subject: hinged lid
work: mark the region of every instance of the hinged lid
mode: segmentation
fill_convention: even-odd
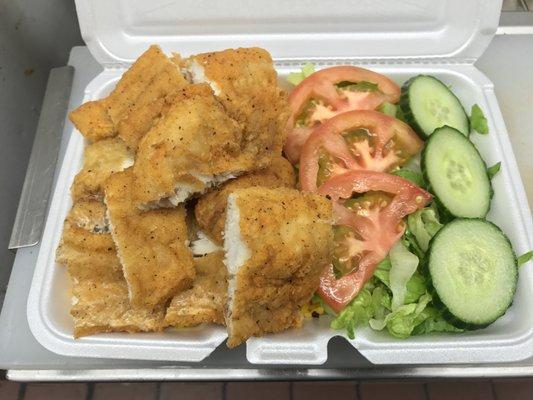
[[[92,54],[102,65],[129,64],[152,43],[158,43],[167,51],[177,51],[185,55],[239,46],[260,46],[268,49],[276,59],[301,59],[334,58],[338,59],[427,58],[443,58],[457,62],[474,62],[485,50],[498,26],[501,0],[343,0],[217,0],[196,0],[190,1],[168,0],[75,0],[82,34]]]

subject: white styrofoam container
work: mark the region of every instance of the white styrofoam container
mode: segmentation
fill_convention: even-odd
[[[502,117],[495,97],[492,83],[472,65],[489,43],[498,23],[500,2],[488,0],[471,1],[449,0],[436,3],[422,0],[380,2],[357,0],[338,2],[324,0],[320,2],[268,0],[228,0],[223,3],[201,0],[188,8],[178,1],[161,0],[146,2],[141,0],[108,2],[104,0],[78,0],[76,4],[84,38],[93,55],[106,68],[86,88],[84,101],[100,98],[110,91],[127,66],[151,43],[160,43],[166,51],[178,51],[187,54],[238,46],[257,45],[264,47],[273,54],[281,78],[298,68],[302,60],[314,60],[319,68],[341,64],[361,65],[388,75],[399,83],[418,73],[433,74],[451,86],[468,110],[476,102],[486,112],[491,134],[471,136],[489,166],[501,160],[503,169],[493,181],[495,193],[489,218],[508,234],[518,255],[533,248],[533,227],[531,215]],[[59,354],[76,356],[178,361],[200,361],[212,352],[226,337],[224,328],[211,326],[149,334],[102,334],[74,340],[70,310],[69,282],[66,270],[55,265],[55,252],[61,233],[63,221],[71,205],[69,187],[80,165],[85,142],[79,133],[73,129],[52,199],[28,302],[28,319],[31,331],[43,346]],[[533,356],[533,316],[528,309],[533,297],[533,270],[522,268],[514,303],[505,316],[486,329],[459,334],[437,334],[398,340],[383,332],[361,329],[350,343],[372,362],[380,364],[471,363],[515,361]],[[330,331],[327,317],[306,322],[302,328],[247,341],[247,358],[251,363],[272,364],[321,364],[327,360],[327,342],[341,332]]]

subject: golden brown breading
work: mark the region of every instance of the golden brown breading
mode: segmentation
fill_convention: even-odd
[[[79,337],[104,332],[118,332],[161,331],[164,326],[164,307],[154,310],[146,308],[132,309],[129,299],[127,285],[122,273],[122,268],[118,259],[113,241],[109,233],[101,234],[92,233],[85,229],[72,225],[70,221],[77,219],[70,215],[65,222],[62,241],[57,251],[57,262],[67,266],[72,282],[73,303],[71,312],[74,322],[74,337]]]
[[[295,177],[294,170],[289,161],[280,156],[273,157],[272,164],[268,168],[250,173],[227,182],[210,192],[202,196],[198,201],[195,208],[195,214],[199,227],[213,240],[219,245],[223,245],[223,233],[226,215],[226,208],[227,198],[231,192],[239,188],[259,186],[271,188],[282,187],[288,187],[290,188],[295,186]]]
[[[82,169],[76,176],[71,188],[71,194],[74,202],[81,200],[88,200],[92,199],[99,200],[103,200],[103,184],[112,173],[121,171],[133,164],[133,155],[128,149],[123,141],[118,138],[108,138],[87,146],[84,153],[84,160]]]
[[[134,170],[137,185],[136,198],[138,204],[148,207],[165,205],[165,201],[171,205],[176,205],[187,199],[191,194],[200,193],[212,185],[229,178],[232,174],[249,170],[255,166],[254,159],[241,154],[242,130],[238,123],[227,115],[221,104],[217,101],[208,85],[188,85],[175,96],[173,104],[163,118],[144,136],[139,145]]]
[[[136,152],[140,140],[152,127],[161,116],[165,114],[170,105],[169,101],[169,97],[188,84],[187,80],[184,78],[174,60],[171,61],[165,67],[161,73],[154,77],[151,83],[141,95],[137,99],[134,105],[126,117],[119,121],[118,126],[118,134],[132,151]]]
[[[235,190],[228,198],[227,220],[225,235],[226,264],[229,272],[229,302],[226,320],[229,337],[227,344],[230,348],[236,346],[252,336],[258,336],[268,332],[276,332],[299,326],[301,322],[300,308],[307,302],[318,287],[321,272],[330,263],[333,243],[331,202],[320,196],[285,188],[270,189],[255,187]]]
[[[188,239],[184,208],[162,209],[143,212],[136,207],[132,200],[132,193],[135,189],[135,183],[132,169],[130,168],[122,172],[112,175],[107,181],[105,187],[105,202],[108,208],[108,214],[112,235],[116,245],[130,293],[130,300],[134,306],[157,306],[170,299],[180,291],[189,287],[195,274],[191,252],[188,247]]]
[[[106,216],[106,207],[102,202],[94,200],[82,200],[73,204],[72,208],[67,217],[68,222],[72,225],[89,231],[93,233],[108,233],[109,231],[108,222]]]
[[[119,122],[135,109],[137,101],[147,102],[143,95],[153,85],[157,82],[161,83],[164,79],[159,78],[174,67],[175,77],[179,71],[178,66],[167,57],[158,46],[153,45],[137,59],[129,69],[123,75],[112,92],[104,99],[85,103],[70,113],[69,118],[84,137],[91,141],[96,141],[116,135]],[[175,82],[169,79],[169,85]]]
[[[240,48],[195,55],[184,61],[185,66],[189,72],[194,83],[209,82],[215,93],[230,115],[243,125],[245,138],[244,151],[255,156],[257,164],[262,167],[269,165],[271,156],[280,155],[284,139],[284,131],[289,109],[285,93],[277,85],[277,75],[270,55],[266,50],[259,48]]]
[[[196,277],[190,289],[180,293],[174,297],[166,313],[165,321],[168,325],[176,327],[189,327],[198,325],[204,323],[209,323],[224,324],[224,310],[226,302],[227,283],[226,280],[226,268],[223,263],[224,253],[221,251],[196,258],[194,260],[196,272]]]

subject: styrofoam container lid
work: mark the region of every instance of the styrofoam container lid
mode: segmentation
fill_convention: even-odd
[[[337,59],[388,58],[446,58],[464,62],[474,62],[485,50],[498,26],[501,2],[497,0],[391,0],[387,1],[365,0],[290,0],[226,0],[222,1],[204,0],[187,1],[169,0],[75,0],[82,35],[93,56],[103,65],[129,64],[153,43],[158,43],[166,50],[190,54],[241,46],[259,46],[267,48],[275,59],[300,59],[333,58]]]

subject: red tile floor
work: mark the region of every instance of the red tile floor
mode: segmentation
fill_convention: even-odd
[[[406,381],[318,382],[271,382],[259,383],[255,382],[215,383],[85,383],[61,384],[20,384],[0,380],[0,400],[69,400],[73,399],[94,400],[169,400],[173,399],[182,400],[196,399],[207,400],[260,400],[265,399],[288,400],[313,400],[317,399],[338,400],[342,399],[365,400],[518,400],[533,400],[533,379],[495,379],[491,380],[474,380],[452,381],[448,380]]]

